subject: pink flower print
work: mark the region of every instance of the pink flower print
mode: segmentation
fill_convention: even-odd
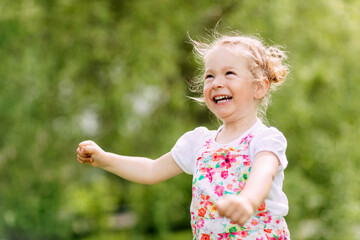
[[[220,185],[217,185],[215,188],[215,194],[216,194],[220,197],[222,197],[224,193],[224,187]]]
[[[211,157],[212,157],[212,161],[216,161],[214,162],[219,161],[221,160],[220,154],[219,156],[217,153],[213,153]]]
[[[271,215],[266,215],[264,219],[264,223],[266,223],[266,224],[270,223],[272,219]]]
[[[206,141],[204,145],[204,147],[205,147],[209,148],[212,142],[212,139],[210,139]]]
[[[256,219],[252,219],[251,221],[251,225],[255,226],[259,223]]]
[[[242,231],[241,230],[240,235],[242,238],[246,238],[248,236],[248,232],[246,231]]]
[[[234,193],[237,193],[242,191],[246,184],[246,183],[239,181],[238,183],[238,187],[237,187],[233,189]]]
[[[280,224],[280,220],[276,220],[276,224],[280,225],[278,224]]]
[[[247,144],[248,144],[253,137],[254,136],[250,134],[248,135],[244,138],[242,142],[243,142]]]
[[[231,163],[232,163],[236,162],[236,158],[235,158],[229,154],[229,151],[224,158],[225,159],[221,162],[220,167],[222,168],[226,167],[226,169],[229,169],[231,167]]]
[[[243,190],[246,184],[246,182],[239,181],[238,184],[239,188],[242,190]]]
[[[223,171],[221,172],[221,176],[224,180],[225,179],[228,177],[228,171]]]
[[[204,226],[204,222],[203,218],[200,218],[197,222],[196,224],[197,228],[202,228]]]
[[[251,161],[245,161],[243,162],[244,166],[250,166],[251,165]]]
[[[243,166],[250,166],[251,164],[250,158],[249,155],[242,155],[242,156],[244,160],[243,164],[245,165]]]
[[[219,235],[219,236],[218,240],[229,240],[230,238],[230,233],[221,233],[217,235]]]
[[[206,168],[206,172],[207,172],[205,176],[205,178],[209,178],[209,179],[210,184],[213,180],[213,177],[212,177],[215,172],[216,171],[212,168]]]
[[[233,185],[232,184],[228,184],[227,187],[228,190],[232,190]]]

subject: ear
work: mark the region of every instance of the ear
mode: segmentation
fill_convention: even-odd
[[[260,81],[256,81],[255,84],[255,91],[254,98],[257,99],[262,99],[267,93],[269,89],[270,85],[270,84],[269,80],[265,77],[262,77],[264,78]]]

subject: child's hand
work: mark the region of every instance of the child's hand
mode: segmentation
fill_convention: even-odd
[[[104,158],[105,153],[95,142],[88,140],[89,141],[84,141],[79,144],[79,146],[76,151],[77,153],[77,160],[81,163],[87,163],[95,167],[100,167],[104,164],[105,156]]]
[[[218,211],[220,216],[229,218],[230,219],[235,223],[241,225],[239,226],[243,226],[255,212],[254,208],[248,199],[242,196],[238,195],[231,195],[217,201],[216,203],[216,207]]]

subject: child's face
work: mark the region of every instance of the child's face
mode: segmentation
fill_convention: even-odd
[[[255,86],[252,75],[248,67],[246,59],[241,56],[236,56],[223,47],[217,47],[208,54],[205,60],[205,66],[204,85],[203,92],[207,107],[219,118],[225,122],[223,123],[237,121],[249,117],[253,118],[256,114],[257,104],[255,97]]]

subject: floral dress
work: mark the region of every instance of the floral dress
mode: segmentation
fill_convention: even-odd
[[[220,217],[215,207],[215,202],[226,195],[239,194],[245,186],[251,171],[252,163],[249,156],[249,145],[255,135],[249,133],[231,144],[220,145],[215,142],[214,133],[210,131],[202,137],[202,145],[197,153],[197,157],[193,169],[192,201],[190,209],[191,213],[191,223],[194,239],[198,240],[243,239],[266,240],[281,240],[290,239],[290,237],[285,219],[281,216],[271,214],[268,209],[265,202],[258,208],[253,217],[251,217],[243,227],[234,223],[229,219],[224,217]],[[174,160],[178,162],[175,155]],[[182,167],[181,162],[178,166]]]

